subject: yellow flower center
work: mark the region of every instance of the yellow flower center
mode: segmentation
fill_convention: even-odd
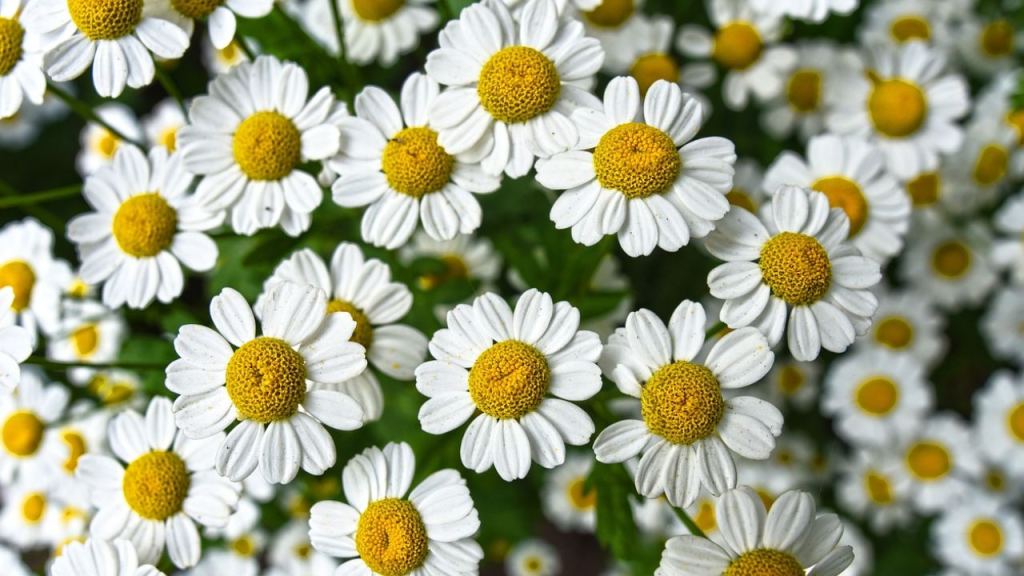
[[[213,12],[216,8],[222,4],[223,0],[171,0],[171,4],[177,12],[189,18],[196,19],[204,18]]]
[[[592,25],[603,28],[616,28],[623,24],[634,14],[636,7],[633,0],[603,0],[600,5],[590,11],[583,12],[583,17]]]
[[[38,524],[42,519],[47,507],[47,501],[44,494],[37,492],[33,492],[26,495],[23,499],[21,505],[21,515],[24,521],[28,524]]]
[[[117,380],[104,374],[98,374],[92,378],[87,387],[90,392],[98,398],[106,405],[114,405],[122,403],[133,397],[136,390],[135,384],[126,380]]]
[[[843,209],[850,221],[849,237],[853,237],[858,234],[866,222],[869,211],[869,206],[860,186],[855,182],[843,176],[830,176],[818,180],[811,185],[812,189],[822,192],[827,196],[831,207]]]
[[[763,49],[763,41],[757,29],[750,22],[738,21],[727,24],[718,31],[715,39],[712,56],[720,64],[728,69],[744,70],[758,60]]]
[[[869,499],[875,504],[880,505],[886,505],[891,504],[894,500],[891,484],[886,476],[873,470],[866,472],[864,479],[864,487]]]
[[[308,543],[302,543],[293,547],[293,553],[296,557],[301,559],[305,559],[309,558],[312,553],[312,546]]]
[[[20,60],[22,53],[22,43],[24,35],[24,30],[20,23],[15,19],[11,18],[0,18],[0,76],[5,76],[11,71]]]
[[[99,332],[96,324],[89,323],[77,328],[71,333],[70,337],[71,343],[76,355],[80,358],[87,358],[95,352],[98,346],[99,340]]]
[[[41,445],[45,428],[44,424],[35,413],[27,410],[20,410],[12,413],[4,423],[0,434],[5,450],[16,457],[26,457],[34,455]]]
[[[251,535],[245,534],[231,541],[229,546],[235,554],[246,558],[251,557],[256,553],[257,549],[256,544]]]
[[[526,46],[510,46],[497,51],[482,67],[478,81],[477,90],[482,106],[492,117],[509,124],[522,123],[549,111],[557,102],[561,89],[560,77],[554,63],[540,51]]]
[[[280,339],[262,336],[248,342],[235,351],[228,363],[225,377],[228,394],[242,418],[264,423],[286,419],[295,414],[306,392],[306,368],[304,358],[287,343]]]
[[[66,430],[61,433],[61,438],[68,450],[68,456],[62,465],[65,471],[70,474],[75,472],[80,458],[87,450],[87,443],[82,434],[74,430]]]
[[[176,210],[158,193],[149,193],[133,196],[121,204],[113,219],[113,235],[122,251],[131,256],[138,258],[146,258],[153,257],[170,247],[177,229],[178,217]]]
[[[1003,548],[1003,535],[1000,527],[995,520],[989,519],[980,519],[971,524],[968,530],[968,540],[972,551],[981,556],[988,557],[994,556],[1000,553]]]
[[[386,176],[390,186],[399,193],[418,198],[426,194],[439,191],[449,182],[454,165],[454,158],[445,151],[437,142],[437,133],[428,127],[411,127],[401,131],[388,141],[382,156],[382,170]]]
[[[679,82],[680,70],[675,60],[668,54],[659,52],[645,54],[639,57],[633,64],[630,71],[630,75],[637,80],[641,95],[645,95],[651,86],[660,79],[673,83]]]
[[[20,312],[30,305],[32,292],[36,278],[33,268],[26,262],[22,260],[11,260],[0,266],[0,288],[11,286],[14,295],[12,306],[13,310]]]
[[[717,516],[713,502],[709,500],[702,500],[698,505],[697,511],[693,516],[693,520],[702,531],[706,534],[713,532],[717,529]]]
[[[543,560],[539,556],[533,555],[526,557],[523,561],[523,566],[526,570],[526,574],[540,574],[544,564]]]
[[[985,26],[981,33],[979,40],[983,53],[990,57],[996,58],[1010,55],[1014,51],[1015,35],[1015,31],[1013,26],[1006,20],[996,20]]]
[[[1018,146],[1024,146],[1024,108],[1017,110],[1011,110],[1006,117],[1006,123],[1014,130],[1018,137],[1017,142]]]
[[[736,187],[726,194],[726,198],[730,205],[740,207],[745,209],[752,213],[756,213],[757,208],[751,196],[746,190]]]
[[[371,502],[360,516],[355,535],[356,549],[360,557],[374,573],[384,576],[403,576],[413,571],[422,565],[428,553],[428,540],[426,528],[418,511],[412,503],[407,500],[396,498],[387,498]]]
[[[71,18],[78,29],[90,40],[111,40],[123,37],[132,33],[142,18],[143,8],[143,0],[67,0],[67,5]]]
[[[985,146],[979,153],[976,160],[973,172],[973,177],[976,183],[983,186],[990,186],[998,183],[1006,174],[1009,161],[1009,153],[1007,149],[1002,146],[990,144]]]
[[[832,275],[831,263],[825,249],[814,237],[794,232],[782,232],[768,240],[761,249],[759,263],[764,280],[774,295],[782,299],[791,305],[806,305],[818,301],[829,291]]]
[[[112,159],[120,145],[120,140],[112,133],[104,129],[95,139],[94,144],[96,151],[102,156],[107,159]]]
[[[803,567],[792,555],[778,550],[766,548],[760,548],[742,554],[731,562],[722,576],[803,576],[805,572]]]
[[[1024,443],[1024,402],[1019,402],[1009,413],[1007,423],[1008,428],[1013,437],[1019,442]]]
[[[871,91],[868,101],[868,109],[873,123],[879,132],[890,138],[902,138],[917,132],[924,122],[927,115],[927,102],[923,91],[912,82],[899,79],[879,80]]]
[[[405,0],[352,0],[352,5],[355,12],[358,17],[363,20],[373,22],[379,22],[388,18],[394,14],[405,5]]]
[[[788,364],[779,369],[778,380],[778,388],[785,394],[791,396],[795,394],[804,387],[806,380],[804,373],[798,366],[792,364]]]
[[[938,201],[941,181],[938,172],[927,172],[919,175],[907,183],[907,191],[911,198],[913,205],[918,208],[932,205]]]
[[[641,415],[648,429],[653,433],[675,444],[686,445],[714,434],[724,413],[725,404],[718,381],[709,369],[702,365],[683,361],[678,361],[660,368],[646,381],[641,393]]]
[[[933,441],[919,441],[911,446],[907,453],[906,458],[908,468],[915,477],[923,481],[934,481],[947,475],[952,470],[952,459],[946,447]]]
[[[177,126],[164,129],[160,134],[158,138],[158,144],[164,146],[169,152],[173,152],[176,150]]]
[[[603,188],[618,191],[630,199],[644,198],[665,192],[675,181],[683,164],[673,141],[666,133],[650,125],[633,122],[619,125],[611,129],[602,136],[593,154],[593,165],[598,180]]]
[[[241,122],[233,136],[233,155],[242,172],[251,180],[279,180],[290,174],[301,162],[301,134],[292,121],[278,112],[270,111],[261,111],[253,114]]]
[[[68,288],[66,293],[70,296],[77,299],[84,299],[89,294],[91,287],[80,278],[76,277]]]
[[[900,392],[897,384],[887,377],[877,376],[865,380],[859,384],[854,393],[856,405],[863,411],[871,415],[880,416],[887,414],[897,405],[900,396]]]
[[[467,279],[469,276],[469,270],[467,265],[463,258],[456,254],[445,254],[438,257],[443,266],[443,270],[436,273],[426,274],[418,278],[418,284],[422,290],[431,290],[449,281],[460,279]]]
[[[932,256],[932,267],[939,274],[949,279],[957,279],[966,274],[971,264],[971,254],[967,247],[960,241],[952,240],[943,243],[936,247]]]
[[[876,325],[874,333],[876,341],[881,344],[890,348],[898,350],[905,349],[913,342],[914,332],[912,325],[903,317],[895,316],[889,316],[880,320]]]
[[[787,99],[790,105],[794,110],[805,113],[812,112],[818,109],[820,105],[822,85],[822,78],[820,73],[813,69],[799,69],[790,76],[787,86]]]
[[[902,44],[912,40],[929,40],[931,36],[931,27],[929,22],[925,19],[919,16],[913,15],[906,15],[893,20],[890,25],[890,33],[893,39]]]
[[[985,475],[985,486],[992,491],[1001,492],[1005,490],[1006,486],[1006,478],[999,470],[989,470]]]
[[[349,340],[358,343],[368,350],[373,341],[373,328],[368,318],[364,312],[349,302],[341,300],[332,300],[328,302],[327,313],[347,312],[357,324]]]
[[[191,483],[191,478],[184,461],[173,452],[153,451],[141,456],[129,464],[125,471],[122,486],[125,499],[132,510],[145,519],[162,521],[180,512]]]
[[[494,344],[478,356],[469,374],[469,393],[479,411],[498,419],[517,419],[534,410],[542,401],[550,383],[550,369],[544,355],[534,347],[516,340],[506,340]]]
[[[575,479],[569,483],[567,490],[568,499],[573,507],[581,511],[588,511],[594,509],[596,505],[597,495],[596,489],[586,487],[586,479],[582,477]]]

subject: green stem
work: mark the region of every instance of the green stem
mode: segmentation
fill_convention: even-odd
[[[20,207],[22,211],[36,218],[54,230],[62,229],[65,225],[65,220],[57,216],[52,212],[38,205],[28,204]],[[3,180],[0,180],[0,196],[13,197],[19,197],[20,193]]]
[[[110,369],[120,369],[142,371],[162,371],[166,369],[166,364],[159,364],[140,362],[125,362],[91,363],[67,362],[50,360],[43,357],[32,355],[24,363],[35,365],[45,369],[56,370],[66,370],[77,368]]]
[[[254,61],[256,57],[256,53],[249,45],[246,39],[240,35],[237,35],[235,41],[238,46],[247,57],[250,61]]]
[[[708,339],[718,335],[726,329],[727,327],[725,323],[720,321],[715,324],[709,329],[706,331],[705,338]]]
[[[181,110],[187,117],[188,111],[185,105],[183,96],[175,84],[170,76],[160,65],[155,65],[155,76],[165,90],[176,102]]]
[[[52,83],[48,83],[47,87],[48,91],[66,104],[78,115],[87,121],[97,124],[112,134],[120,140],[134,145],[142,149],[146,149],[142,143],[129,138],[121,132],[112,126],[95,113],[91,106],[68,93]]]
[[[703,531],[685,511],[679,508],[673,506],[672,508],[676,515],[684,525],[685,525],[692,535],[707,539],[707,535]]]
[[[0,208],[7,208],[16,206],[31,205],[39,204],[45,202],[80,195],[82,188],[81,184],[76,184],[50,190],[33,193],[18,194],[11,196],[6,196],[0,199]]]

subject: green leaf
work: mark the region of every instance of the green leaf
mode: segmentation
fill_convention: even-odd
[[[596,462],[586,483],[597,491],[596,520],[596,534],[598,541],[608,549],[616,558],[627,562],[636,543],[637,529],[629,501],[634,497],[633,483],[623,466],[619,464],[610,465]]]

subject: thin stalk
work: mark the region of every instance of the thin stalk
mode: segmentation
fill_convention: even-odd
[[[45,369],[58,370],[69,370],[75,368],[112,369],[120,369],[142,371],[162,371],[166,369],[166,364],[162,364],[139,362],[120,362],[98,363],[89,363],[69,362],[50,360],[43,357],[32,355],[24,363],[35,365]]]
[[[240,35],[236,37],[236,42],[238,46],[247,57],[250,61],[254,61],[256,57],[255,51],[250,47],[246,39]]]
[[[726,329],[727,327],[725,323],[720,321],[715,324],[709,329],[706,331],[705,338],[708,339],[718,335]]]
[[[187,117],[188,111],[185,105],[183,96],[181,92],[175,84],[170,76],[160,65],[155,65],[155,76],[165,90],[176,102],[181,110]]]
[[[685,511],[679,508],[673,506],[672,509],[683,524],[685,525],[692,535],[707,539],[707,535],[703,531]]]
[[[54,200],[75,196],[81,194],[82,186],[77,184],[39,192],[13,195],[0,198],[0,208],[6,208],[27,205],[34,205]]]
[[[68,105],[75,113],[87,121],[95,123],[102,127],[122,141],[130,143],[144,150],[145,146],[141,143],[128,137],[105,121],[99,115],[95,113],[91,106],[75,97],[52,83],[48,83],[48,91]]]
[[[339,11],[338,0],[327,0],[330,7],[338,45],[337,58],[339,66],[346,80],[349,84],[347,92],[354,95],[362,84],[357,69],[347,60],[346,51],[344,25]]]

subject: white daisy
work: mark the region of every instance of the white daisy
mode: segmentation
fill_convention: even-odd
[[[401,56],[414,50],[419,42],[419,36],[435,29],[439,21],[435,0],[316,0],[308,3],[304,9],[302,19],[312,35],[332,54],[338,54],[338,33],[334,24],[329,1],[337,2],[344,30],[345,52],[346,59],[356,64],[365,65],[375,62],[389,67],[395,64]]]
[[[332,187],[334,202],[345,207],[368,207],[363,215],[361,233],[364,240],[374,245],[394,249],[406,244],[420,222],[428,235],[437,240],[450,240],[458,234],[471,234],[480,226],[482,217],[480,205],[473,194],[489,193],[499,189],[501,177],[488,175],[477,164],[464,162],[448,153],[438,141],[438,133],[427,125],[427,112],[438,97],[439,85],[425,75],[414,73],[403,83],[400,107],[381,89],[370,85],[355,98],[355,116],[342,117],[338,123],[342,136],[340,155],[328,161],[328,167],[339,175]]]
[[[609,73],[618,75],[627,73],[631,65],[639,54],[641,49],[641,40],[649,31],[643,11],[644,0],[599,0],[592,9],[581,9],[575,17],[584,24],[587,36],[599,39],[605,54],[603,70]]]
[[[714,496],[736,487],[737,471],[733,454],[760,460],[769,457],[784,420],[778,409],[764,401],[748,396],[726,397],[722,391],[743,388],[761,379],[770,370],[774,357],[764,336],[754,328],[738,329],[711,343],[705,343],[705,313],[702,305],[685,300],[675,309],[667,327],[654,313],[643,309],[630,314],[624,327],[611,336],[605,348],[603,363],[614,368],[609,376],[623,393],[640,401],[641,419],[620,420],[602,431],[593,444],[599,462],[621,462],[642,454],[635,476],[636,490],[649,499],[664,494],[673,506],[688,506],[694,502],[702,486]]]
[[[80,135],[80,147],[75,166],[83,179],[102,167],[112,164],[117,151],[124,145],[131,145],[106,128],[94,122],[87,122]],[[97,116],[121,134],[134,142],[142,142],[144,134],[140,122],[130,108],[119,102],[109,102],[94,108]]]
[[[1018,106],[1013,97],[1022,78],[1020,69],[1000,74],[995,78],[980,92],[974,110],[973,122],[985,118],[1000,118],[1013,132],[1017,138],[1015,149],[1012,154],[1010,171],[1016,175],[1024,173],[1024,107]]]
[[[0,392],[0,445],[0,482],[6,485],[18,480],[33,482],[49,478],[53,467],[58,466],[68,457],[65,446],[53,432],[67,405],[69,398],[68,388],[58,384],[44,384],[44,375],[37,369],[22,369],[20,381],[16,390]]]
[[[1014,129],[997,117],[984,117],[973,121],[968,125],[964,142],[959,151],[942,164],[943,177],[948,180],[951,193],[945,205],[947,209],[955,214],[971,213],[987,208],[997,201],[1005,184],[1013,179],[1011,162],[1018,138]]]
[[[509,576],[555,576],[562,573],[562,565],[557,550],[550,544],[537,538],[530,538],[517,543],[509,552],[504,561],[505,571]]]
[[[3,494],[4,504],[0,517],[0,535],[8,542],[23,550],[27,549],[49,547],[58,543],[55,539],[59,525],[59,512],[53,502],[46,478],[22,478],[19,482],[4,486]]]
[[[191,576],[258,576],[260,572],[260,561],[267,544],[267,534],[260,526],[262,517],[261,508],[250,499],[243,497],[239,502],[238,510],[229,518],[227,525],[222,528],[207,528],[206,535],[223,539],[223,547],[204,551],[203,557],[199,564],[189,572]]]
[[[0,229],[0,288],[11,287],[14,297],[3,310],[13,310],[16,324],[26,329],[31,336],[31,345],[35,346],[37,332],[51,333],[59,323],[60,303],[64,285],[70,280],[71,272],[66,262],[53,258],[53,232],[31,217],[22,220],[9,222]]]
[[[718,513],[723,545],[692,535],[677,536],[667,542],[656,576],[680,576],[684,574],[695,576],[761,576],[768,574],[783,576],[801,576],[806,572],[815,576],[837,576],[854,560],[851,547],[837,545],[843,531],[842,521],[833,513],[815,514],[814,498],[807,492],[791,491],[782,495],[768,511],[754,491],[744,486],[725,493],[720,500]]]
[[[897,47],[913,42],[923,42],[931,45],[945,47],[952,43],[954,37],[951,31],[950,15],[948,10],[943,10],[943,4],[954,4],[954,2],[939,2],[931,0],[891,0],[871,4],[866,11],[865,21],[858,32],[862,42],[869,46],[890,46]]]
[[[118,369],[96,371],[86,385],[88,391],[99,400],[104,407],[111,409],[115,409],[126,406],[142,407],[143,396],[139,393],[141,389],[141,381],[136,373]]]
[[[180,358],[167,366],[167,389],[181,396],[174,402],[175,422],[190,439],[218,435],[238,420],[216,453],[216,470],[236,482],[245,479],[259,467],[269,483],[289,483],[301,468],[317,476],[336,463],[335,443],[323,425],[340,430],[351,430],[361,427],[365,420],[363,408],[350,395],[322,386],[336,387],[366,370],[365,350],[360,344],[348,341],[358,326],[348,314],[328,314],[327,294],[315,286],[281,283],[271,290],[263,302],[262,335],[257,338],[255,316],[243,296],[229,287],[211,300],[210,311],[216,330],[198,325],[183,325],[174,341]]]
[[[974,306],[980,304],[999,280],[990,260],[991,235],[988,228],[978,221],[968,222],[962,230],[950,225],[938,217],[920,219],[915,232],[910,235],[907,249],[902,258],[900,272],[903,278],[912,289],[925,295],[943,309],[954,310],[964,306]]]
[[[821,348],[835,352],[845,351],[858,333],[865,333],[878,302],[868,290],[881,279],[878,264],[863,256],[848,242],[849,220],[840,208],[830,209],[825,194],[785,185],[776,192],[770,204],[762,209],[760,219],[744,209],[734,208],[719,223],[718,227],[707,239],[705,245],[712,254],[727,262],[710,271],[708,282],[711,295],[726,300],[720,316],[729,327],[757,326],[774,346],[787,331],[789,351],[796,360],[808,361],[818,357]]]
[[[434,102],[428,114],[430,126],[438,132],[438,143],[451,154],[460,155],[468,162],[479,162],[485,172],[496,175],[504,172],[515,179],[528,173],[536,157],[544,158],[573,148],[580,136],[569,116],[579,107],[598,108],[601,104],[588,91],[603,61],[604,53],[597,39],[584,37],[583,25],[576,20],[559,18],[554,0],[528,0],[516,20],[500,0],[486,0],[463,9],[458,19],[450,21],[439,36],[439,48],[429,54],[425,69],[434,80],[448,87]]]
[[[481,474],[493,465],[502,479],[509,481],[526,477],[534,460],[544,468],[553,468],[565,462],[565,444],[586,445],[595,429],[589,414],[571,402],[589,399],[600,390],[602,383],[597,361],[602,349],[597,334],[578,330],[580,311],[567,302],[553,302],[550,295],[531,288],[520,297],[513,311],[498,295],[489,292],[475,299],[472,305],[461,304],[448,313],[447,328],[435,333],[428,347],[435,360],[420,365],[416,371],[416,389],[429,398],[419,410],[421,428],[432,434],[444,434],[473,418],[462,439],[461,456],[463,465]]]
[[[13,307],[15,296],[14,288],[7,286],[0,288],[0,389],[9,391],[14,389],[20,381],[21,365],[31,354],[33,349],[33,337],[25,328],[15,325],[16,311]]]
[[[1010,464],[992,459],[987,453],[982,453],[981,458],[981,467],[971,473],[970,478],[978,494],[1007,503],[1016,503],[1024,494],[1024,486],[1020,481],[1021,475],[1010,471]],[[975,422],[973,428],[974,437],[973,442],[978,445],[985,441],[984,437],[979,435],[977,422]]]
[[[190,124],[178,131],[178,145],[184,155],[186,169],[202,177],[195,195],[201,202],[215,209],[230,209],[233,229],[239,234],[250,235],[261,229],[279,226],[289,235],[296,236],[310,228],[312,211],[322,202],[323,192],[315,177],[299,169],[302,163],[326,158],[336,153],[339,145],[338,129],[326,121],[335,100],[329,87],[320,88],[307,102],[309,87],[306,72],[294,63],[282,62],[271,56],[261,56],[253,63],[241,63],[227,73],[217,77],[209,84],[209,94],[195,98],[190,107]]]
[[[174,153],[177,148],[177,131],[187,123],[185,115],[180,105],[173,98],[168,98],[157,104],[153,109],[151,113],[142,119],[142,124],[147,142],[151,147],[162,146],[170,153]]]
[[[955,507],[945,507],[942,514],[932,526],[931,540],[933,552],[944,564],[960,569],[970,574],[990,576],[1008,576],[1019,574],[1021,563],[1024,559],[1024,522],[1019,511],[989,498],[977,497]]]
[[[817,398],[820,386],[821,366],[820,361],[802,362],[788,359],[777,359],[767,377],[750,390],[753,394],[777,406],[793,406],[805,410],[811,407]]]
[[[0,4],[0,44],[3,48],[0,52],[0,119],[10,117],[17,113],[25,99],[36,105],[41,105],[46,91],[46,79],[41,69],[42,59],[39,51],[42,46],[43,39],[38,36],[32,25],[27,27],[22,23],[23,9],[21,0],[3,0]]]
[[[1018,287],[1000,287],[996,292],[979,324],[980,331],[984,337],[989,350],[995,357],[1006,360],[1013,360],[1019,363],[1024,363],[1024,296]]]
[[[212,44],[217,49],[222,49],[230,45],[235,37],[237,24],[236,15],[251,19],[260,18],[269,14],[274,5],[273,0],[156,0],[150,9],[155,14],[173,23],[183,30],[191,37],[196,21],[204,21]]]
[[[955,122],[969,110],[968,88],[963,76],[946,71],[946,56],[939,50],[931,49],[921,42],[912,42],[900,48],[876,49],[872,54],[873,58],[865,73],[852,71],[839,78],[838,98],[827,119],[828,128],[835,133],[869,139],[881,148],[890,171],[897,177],[910,178],[923,171],[937,169],[940,155],[952,154],[958,150],[963,140],[963,131]]]
[[[1024,190],[1009,198],[996,212],[992,219],[992,225],[997,237],[993,242],[991,253],[991,259],[994,266],[1001,270],[1008,270],[1015,284],[1024,284]]]
[[[955,504],[971,489],[969,476],[976,474],[980,467],[978,448],[972,444],[970,431],[958,417],[948,413],[941,413],[931,417],[921,426],[901,445],[902,465],[897,472],[902,477],[902,481],[909,481],[911,497],[917,510],[926,514],[936,512]]]
[[[1003,464],[1009,472],[1018,477],[1024,477],[1024,462],[1021,458],[1024,454],[1024,384],[1020,378],[1001,370],[993,376],[982,390],[974,396],[974,425],[980,438],[985,440],[975,445],[990,459]]]
[[[306,522],[298,521],[291,521],[274,534],[268,554],[269,570],[265,576],[333,576],[339,563],[327,554],[313,549],[310,539]]]
[[[818,23],[823,21],[832,13],[843,15],[849,14],[859,6],[859,0],[750,0],[750,3],[755,10],[775,15],[787,16],[793,18],[810,22]]]
[[[569,454],[564,465],[553,470],[547,474],[544,487],[541,493],[543,509],[547,518],[563,531],[579,530],[585,532],[592,532],[595,528],[597,493],[593,488],[587,486],[587,479],[593,467],[593,455]]]
[[[401,380],[413,380],[415,368],[424,360],[428,342],[423,334],[410,326],[398,323],[412,308],[412,294],[404,284],[391,281],[391,271],[387,264],[376,259],[365,259],[358,246],[343,241],[335,250],[328,267],[321,258],[309,249],[300,250],[280,264],[264,285],[263,293],[255,308],[260,317],[267,317],[266,300],[275,287],[283,283],[292,283],[315,286],[327,295],[327,314],[346,313],[356,324],[350,339],[364,348],[370,364],[389,377]],[[348,394],[362,405],[367,420],[375,420],[380,417],[383,406],[383,394],[376,376],[369,370],[352,379],[325,387]]]
[[[368,448],[347,463],[342,473],[346,503],[331,501],[318,502],[311,510],[309,535],[314,548],[331,556],[346,559],[335,574],[365,575],[380,574],[396,576],[434,574],[466,575],[477,574],[483,551],[473,538],[481,523],[465,481],[455,470],[445,469],[431,474],[410,491],[415,470],[415,457],[410,445],[390,443],[382,450],[375,447]]]
[[[993,75],[1000,72],[1020,67],[1020,57],[1024,44],[1024,37],[1017,26],[1009,18],[1003,17],[988,19],[971,14],[960,23],[954,36],[956,47],[963,62],[974,72],[980,75]]]
[[[550,217],[558,229],[571,228],[573,240],[584,245],[594,245],[606,234],[616,234],[624,251],[632,257],[651,254],[656,246],[668,251],[677,251],[693,238],[704,238],[729,209],[725,194],[731,189],[736,157],[733,142],[718,136],[692,140],[702,124],[702,106],[677,85],[662,81],[655,83],[641,103],[638,84],[632,77],[619,77],[610,82],[605,92],[603,111],[583,108],[575,110],[572,117],[580,132],[580,139],[571,151],[555,155],[537,164],[537,181],[550,188],[565,191],[551,208]]]
[[[906,526],[914,517],[911,507],[911,482],[899,472],[903,466],[901,456],[891,450],[861,450],[856,451],[844,461],[836,486],[836,497],[843,509],[863,520],[878,534],[886,534],[894,528]]]
[[[945,319],[929,298],[919,291],[911,290],[894,291],[887,288],[879,288],[876,293],[879,304],[874,316],[871,330],[857,341],[856,346],[863,349],[880,349],[913,356],[920,362],[929,367],[940,360],[946,348],[946,343],[943,330]]]
[[[401,249],[399,255],[404,264],[411,265],[419,258],[432,258],[440,262],[442,266],[437,271],[424,274],[417,278],[417,285],[421,290],[428,291],[453,281],[466,280],[478,284],[483,291],[492,290],[502,268],[502,258],[488,239],[477,235],[459,235],[450,240],[438,241],[427,235],[423,230],[414,235],[409,243]],[[443,320],[446,314],[439,316]]]
[[[148,564],[140,565],[135,548],[129,540],[119,539],[111,543],[94,537],[84,542],[74,542],[64,547],[63,552],[55,561],[51,568],[51,576],[164,576],[163,572]]]
[[[60,426],[54,432],[64,446],[65,456],[53,469],[50,475],[53,479],[54,496],[63,503],[70,507],[62,521],[66,524],[76,524],[76,514],[84,517],[89,503],[88,486],[79,480],[75,475],[82,457],[87,454],[105,453],[107,445],[107,430],[110,419],[114,414],[112,410],[96,409],[86,413],[79,409],[84,406],[80,403],[72,408],[73,418]],[[64,526],[67,534],[69,526]]]
[[[213,46],[212,42],[207,38],[202,41],[202,58],[205,68],[213,75],[225,74],[239,64],[249,61],[247,54],[241,46],[241,40],[237,38],[224,47],[219,49]],[[246,39],[250,46],[254,43],[250,40]]]
[[[127,331],[127,326],[122,316],[97,302],[89,300],[65,303],[62,317],[54,333],[49,336],[48,343],[47,356],[54,360],[79,364],[104,363],[114,360],[119,352]],[[83,385],[91,379],[96,370],[85,367],[73,367],[68,372],[69,380],[74,384]]]
[[[665,14],[642,18],[646,28],[641,33],[633,35],[630,40],[635,47],[633,59],[622,68],[621,73],[630,75],[638,82],[641,95],[646,95],[647,91],[660,79],[672,83],[680,83],[685,92],[694,92],[686,87],[708,84],[708,79],[699,77],[694,78],[687,74],[688,69],[681,67],[680,61],[671,53],[675,34],[675,24],[673,19]],[[695,92],[694,96],[701,100],[702,106],[706,112],[705,118],[711,114],[710,104]]]

